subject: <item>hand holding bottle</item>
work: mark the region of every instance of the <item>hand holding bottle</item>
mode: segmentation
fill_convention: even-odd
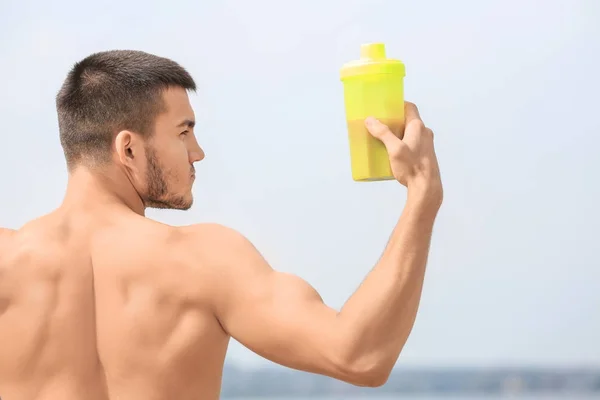
[[[428,196],[437,203],[441,203],[443,195],[439,166],[434,147],[434,138],[433,131],[425,125],[420,116],[418,109],[415,104],[405,101],[405,113],[406,123],[402,139],[392,132],[388,126],[372,117],[366,119],[365,124],[371,135],[382,142],[385,146],[389,157],[391,169],[395,179],[408,188],[410,193],[412,188],[417,191],[426,191]]]

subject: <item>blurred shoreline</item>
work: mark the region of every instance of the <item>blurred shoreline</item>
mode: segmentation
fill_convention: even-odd
[[[563,367],[479,367],[433,368],[420,367],[410,368],[404,367],[395,369],[386,384],[379,388],[360,388],[329,378],[276,366],[248,368],[227,364],[224,371],[222,397],[247,396],[286,396],[375,395],[489,395],[493,396],[543,394],[585,395],[596,394],[600,397],[600,367],[567,368]]]

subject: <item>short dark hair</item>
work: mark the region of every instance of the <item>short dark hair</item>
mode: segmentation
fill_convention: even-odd
[[[185,69],[172,60],[140,51],[124,50],[111,50],[92,54],[75,64],[68,74],[56,98],[56,103],[61,143],[69,168],[81,162],[104,163],[110,159],[112,141],[119,131],[127,129],[143,135],[152,135],[155,117],[164,110],[162,92],[169,87],[180,87],[190,91],[196,91],[196,85],[193,79]]]

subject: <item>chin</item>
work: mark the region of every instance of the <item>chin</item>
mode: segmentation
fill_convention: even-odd
[[[192,207],[193,203],[193,198],[191,197],[187,197],[185,198],[180,198],[179,201],[171,203],[171,209],[180,210],[184,210],[182,211],[188,210]]]
[[[162,209],[181,210],[183,211],[188,210],[192,207],[193,203],[193,196],[190,194],[186,196],[169,196],[168,198],[156,199],[147,199],[146,204],[146,208]]]

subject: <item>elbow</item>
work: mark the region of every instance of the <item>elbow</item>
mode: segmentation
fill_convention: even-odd
[[[375,357],[365,357],[365,358],[353,360],[348,360],[340,364],[341,380],[353,385],[363,387],[369,387],[373,388],[380,387],[386,384],[391,374],[392,370],[394,364],[389,362],[388,360],[379,359]]]
[[[372,338],[364,337],[366,335],[344,334],[329,348],[334,351],[329,353],[333,358],[339,379],[356,386],[374,388],[384,386],[388,381],[401,352],[404,344],[397,341],[386,342]]]
[[[380,373],[378,374],[367,374],[357,375],[350,383],[356,386],[374,388],[381,387],[387,383],[390,373]]]

